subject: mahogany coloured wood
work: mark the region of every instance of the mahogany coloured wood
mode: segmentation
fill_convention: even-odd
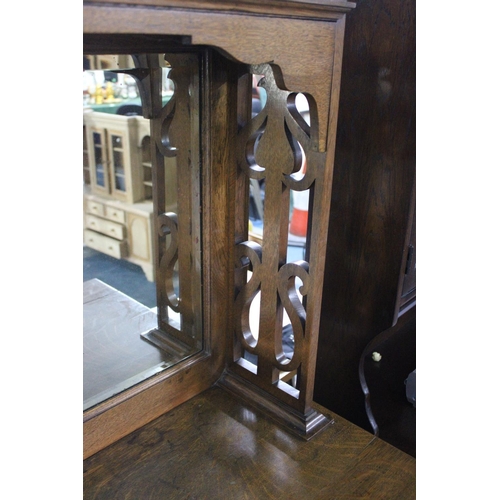
[[[364,348],[376,335],[392,326],[399,313],[402,273],[405,269],[413,215],[416,166],[415,104],[416,94],[415,0],[360,0],[353,11],[347,15],[336,151],[319,342],[314,399],[325,407],[370,430],[364,407],[364,398],[358,376],[358,363]]]
[[[365,398],[366,412],[374,433],[382,439],[416,458],[416,408],[408,401],[406,381],[408,377],[416,368],[416,305],[400,317],[396,325],[380,333],[366,346],[359,361],[359,377]],[[372,354],[375,350],[382,358],[377,362],[372,359]]]

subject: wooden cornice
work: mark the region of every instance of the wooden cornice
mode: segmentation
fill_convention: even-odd
[[[85,0],[83,4],[117,4],[164,8],[193,9],[239,13],[276,16],[324,19],[335,19],[339,13],[345,13],[354,8],[357,4],[344,0],[271,0],[264,2],[260,0],[246,0],[240,1],[228,0],[106,0]]]

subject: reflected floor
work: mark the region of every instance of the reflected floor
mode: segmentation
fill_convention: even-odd
[[[120,260],[84,246],[83,249],[83,282],[96,278],[114,288],[120,291],[149,308],[156,307],[156,292],[154,283],[148,281],[141,267],[125,260]]]
[[[156,314],[150,309],[117,290],[96,279],[92,279],[83,283],[83,388],[84,410],[89,408],[123,391],[161,371],[179,360],[177,356],[162,351],[141,338],[140,334],[154,328],[157,323]]]
[[[127,261],[114,258],[84,246],[83,251],[83,348],[83,409],[86,410],[125,390],[130,388],[179,361],[179,356],[161,350],[140,337],[141,333],[149,331],[157,326],[155,284],[148,281],[141,267]]]

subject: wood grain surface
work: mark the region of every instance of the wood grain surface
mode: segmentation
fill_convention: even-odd
[[[339,107],[338,128],[330,214],[314,400],[363,427],[369,423],[364,410],[364,400],[358,377],[358,362],[364,348],[376,335],[393,325],[400,303],[402,263],[406,263],[408,237],[413,213],[412,205],[416,166],[415,103],[416,99],[415,0],[361,0],[354,11],[347,15]]]
[[[415,459],[334,414],[334,422],[310,441],[306,442],[288,433],[251,407],[238,401],[219,388],[211,388],[104,450],[84,461],[84,499],[93,499],[271,499],[290,500],[302,498],[313,499],[359,498],[382,499],[394,498],[400,500],[415,498]]]
[[[108,0],[105,2],[98,0],[84,0],[87,4],[98,3],[121,4],[127,5],[128,4],[153,7],[193,9],[232,12],[239,12],[257,14],[264,14],[276,16],[317,18],[325,19],[326,18],[335,19],[339,12],[345,12],[351,10],[357,3],[344,0],[267,0],[264,2],[261,0],[225,0],[221,1],[209,0]]]

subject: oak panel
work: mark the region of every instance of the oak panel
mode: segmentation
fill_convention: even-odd
[[[369,498],[413,498],[415,487],[415,460],[343,419],[332,414],[334,422],[312,440],[307,442],[288,433],[248,405],[240,402],[218,388],[212,388],[95,455],[84,462],[84,499],[131,498],[204,498],[245,499],[339,498],[370,494]],[[387,494],[405,492],[404,496],[387,496]]]

